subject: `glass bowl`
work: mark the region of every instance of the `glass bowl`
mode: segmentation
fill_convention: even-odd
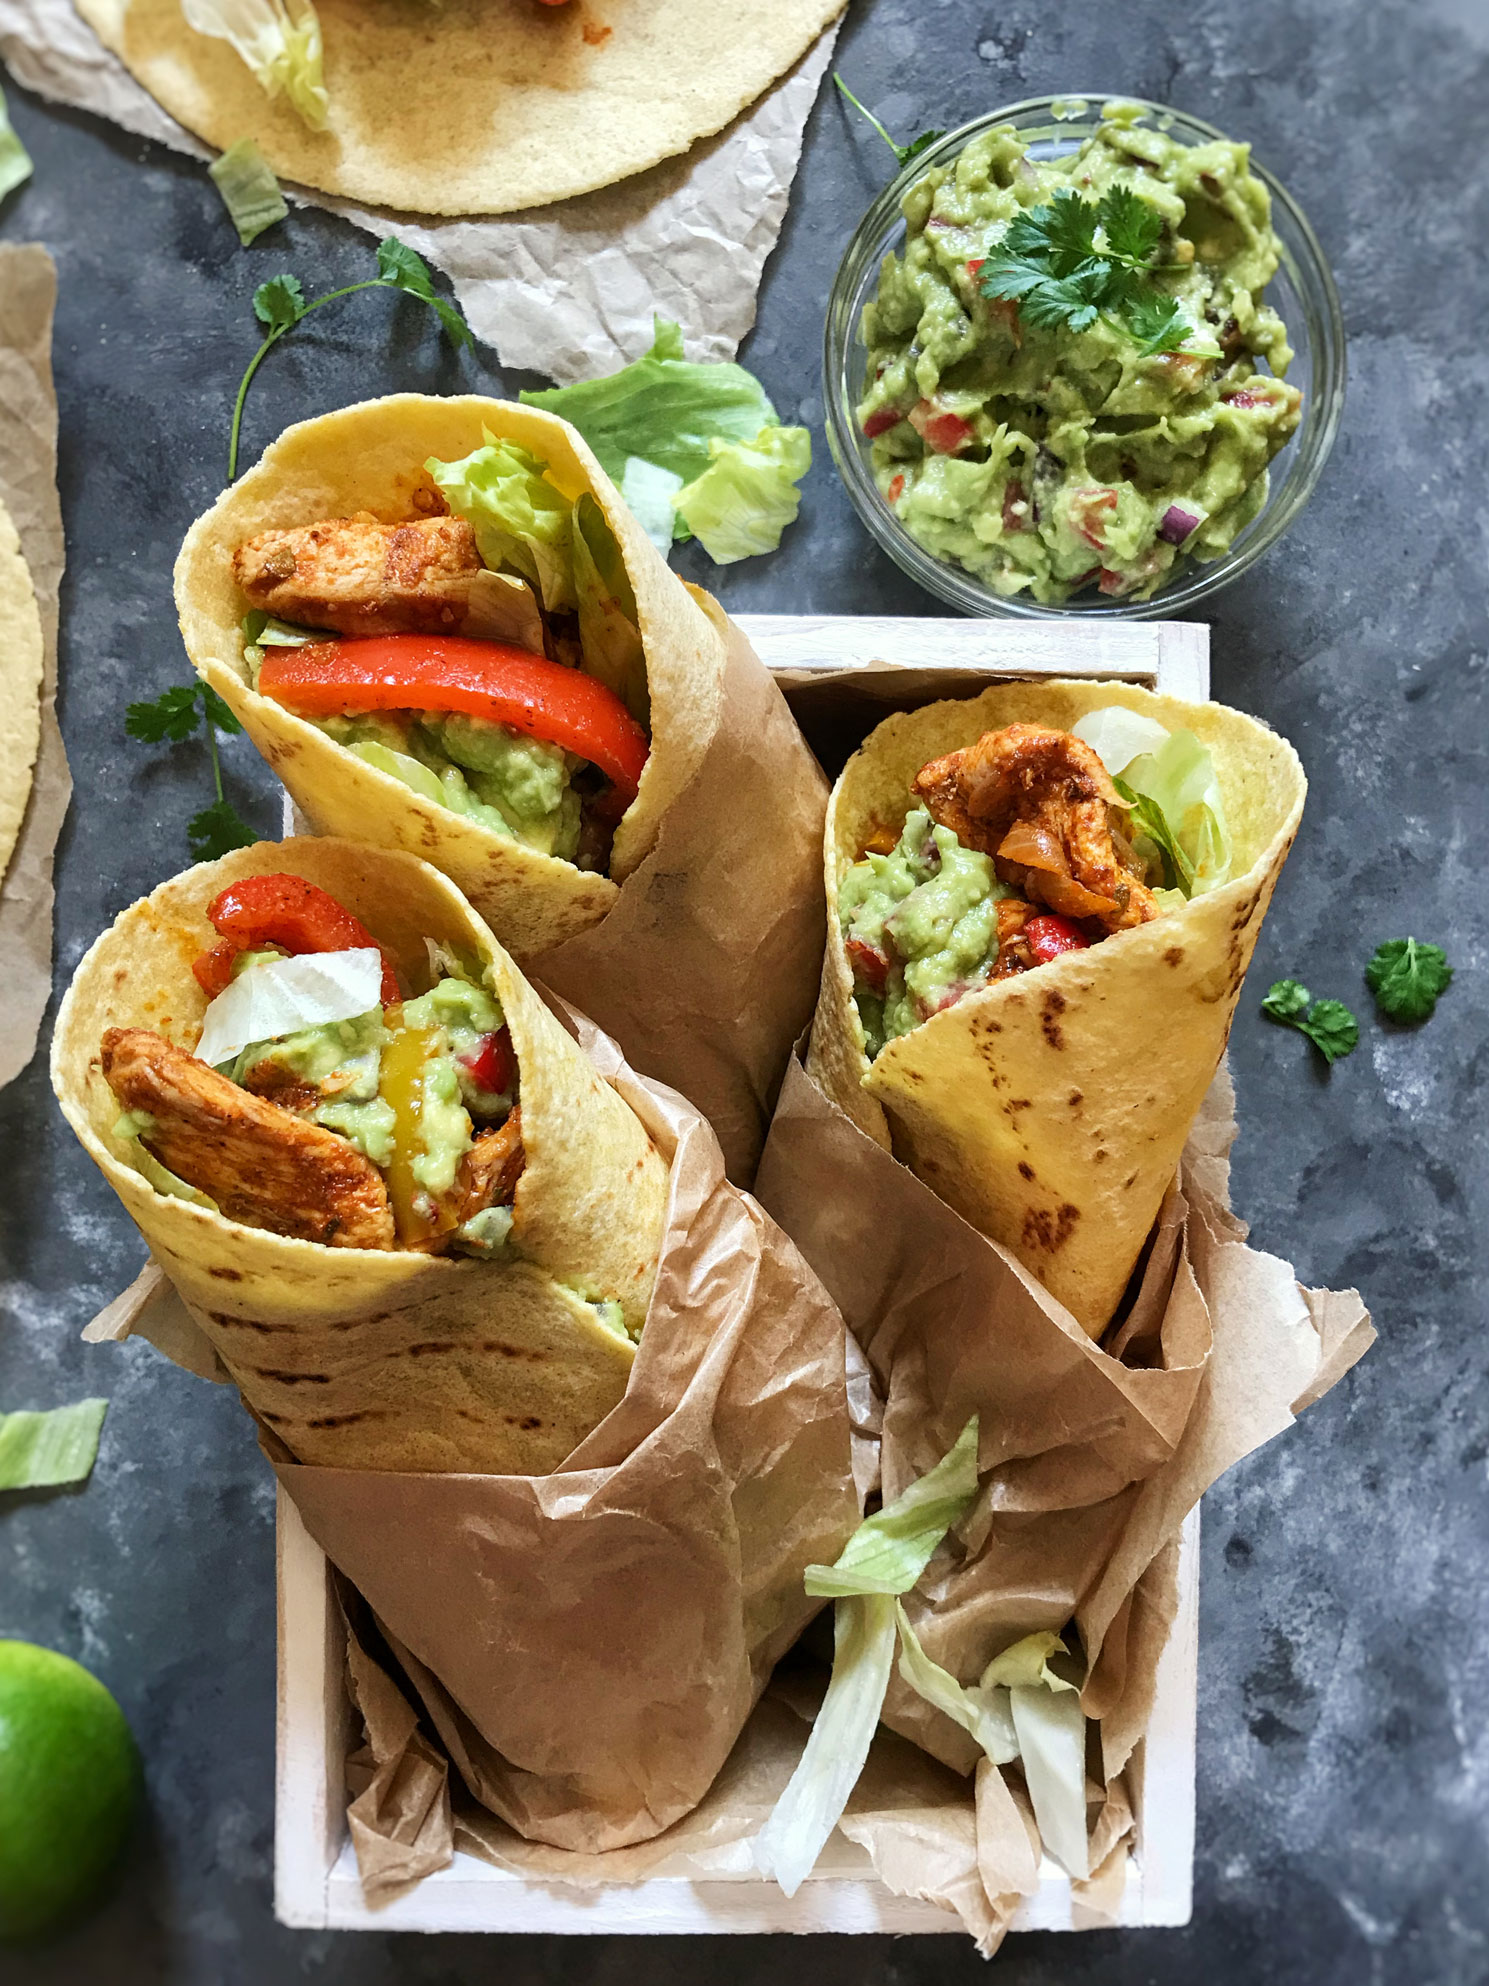
[[[1317,483],[1338,429],[1345,389],[1345,336],[1337,289],[1314,233],[1299,207],[1265,167],[1252,159],[1251,169],[1271,193],[1273,226],[1281,245],[1280,266],[1265,295],[1285,323],[1296,354],[1287,377],[1305,396],[1298,429],[1272,462],[1268,502],[1222,556],[1207,564],[1185,560],[1175,578],[1150,599],[1111,598],[1084,592],[1061,604],[1041,604],[1021,595],[1001,597],[964,569],[938,559],[914,539],[876,488],[868,442],[854,416],[864,388],[867,353],[858,333],[864,305],[876,293],[883,256],[901,250],[907,233],[900,205],[903,194],[932,166],[949,164],[973,138],[997,124],[1011,124],[1028,142],[1031,158],[1045,160],[1070,154],[1098,126],[1103,103],[1139,105],[1140,127],[1157,128],[1183,144],[1207,143],[1226,135],[1196,118],[1137,98],[1094,95],[1033,98],[991,113],[944,136],[913,160],[875,201],[856,230],[837,272],[829,302],[824,341],[824,392],[828,443],[856,511],[880,545],[919,585],[961,611],[972,615],[1047,618],[1078,615],[1130,620],[1162,617],[1192,608],[1251,566],[1290,527]]]

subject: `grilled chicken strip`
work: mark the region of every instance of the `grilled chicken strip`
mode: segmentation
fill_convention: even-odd
[[[521,1108],[515,1106],[501,1127],[483,1132],[464,1156],[456,1183],[458,1196],[458,1222],[463,1223],[485,1208],[510,1204],[525,1164],[521,1135]]]
[[[251,604],[283,620],[351,635],[374,635],[396,632],[459,633],[468,617],[472,580],[484,570],[471,526],[463,520],[443,515],[396,524],[381,523],[368,512],[303,527],[268,531],[239,546],[233,560],[234,577]]]
[[[386,1189],[378,1170],[342,1137],[246,1091],[204,1063],[149,1030],[109,1028],[102,1039],[102,1069],[106,1080],[124,1108],[148,1114],[155,1122],[140,1142],[163,1166],[210,1197],[228,1218],[279,1234],[336,1247],[394,1248],[394,1225]]]
[[[1096,751],[1069,733],[1017,722],[924,766],[911,785],[936,822],[952,829],[963,845],[993,855],[998,876],[1036,903],[1076,920],[1094,920],[1108,933],[1140,925],[1162,914],[1123,835],[1125,808]]]

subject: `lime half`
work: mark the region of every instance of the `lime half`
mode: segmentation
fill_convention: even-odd
[[[24,1642],[0,1639],[0,1942],[30,1940],[67,1927],[95,1902],[128,1837],[139,1793],[139,1758],[124,1716],[110,1692],[88,1671],[64,1655]]]

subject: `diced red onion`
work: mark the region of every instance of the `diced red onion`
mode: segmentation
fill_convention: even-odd
[[[1174,503],[1168,508],[1158,526],[1158,535],[1171,545],[1180,545],[1202,522],[1201,516]]]

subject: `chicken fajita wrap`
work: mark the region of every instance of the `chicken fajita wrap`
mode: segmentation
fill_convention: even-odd
[[[51,1073],[63,1109],[254,1411],[301,1461],[359,1468],[543,1473],[554,1466],[622,1397],[654,1282],[668,1192],[668,1168],[637,1116],[605,1082],[447,879],[410,856],[325,839],[256,845],[186,872],[125,911],[82,960],[57,1020]]]
[[[404,395],[366,403],[290,428],[190,531],[175,568],[183,638],[195,668],[225,698],[315,828],[421,854],[453,878],[515,956],[528,959],[598,924],[655,842],[665,812],[695,774],[718,722],[726,652],[720,632],[670,571],[574,429],[553,415],[492,400]]]
[[[968,702],[940,702],[882,723],[846,767],[830,801],[825,845],[830,935],[808,1066],[829,1096],[973,1225],[1009,1250],[1096,1337],[1117,1311],[1220,1056],[1260,925],[1301,814],[1306,781],[1292,747],[1253,719],[1216,705],[1189,705],[1126,685],[1052,682],[1003,684]]]

